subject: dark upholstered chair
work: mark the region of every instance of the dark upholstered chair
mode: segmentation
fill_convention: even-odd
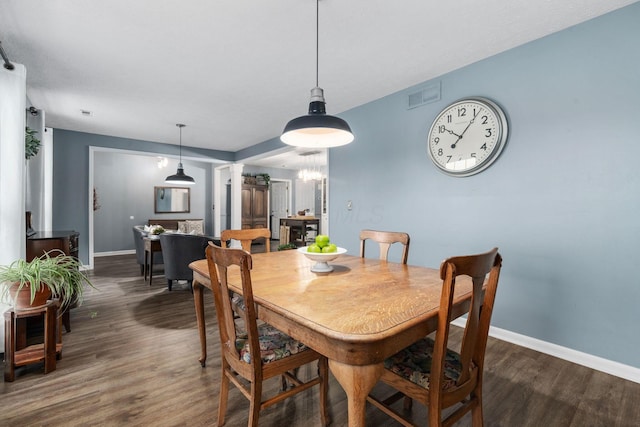
[[[144,248],[144,243],[143,239],[148,233],[144,231],[144,226],[133,226],[133,236],[135,245],[136,255],[137,261],[140,266],[140,275],[144,274],[145,253]],[[161,252],[153,252],[153,265],[163,264],[163,258]]]
[[[160,235],[160,240],[164,262],[164,274],[167,281],[169,292],[172,288],[172,284],[174,280],[187,280],[191,287],[193,277],[193,271],[188,267],[191,262],[205,258],[205,253],[208,243],[211,239],[205,236],[174,233],[164,233]]]

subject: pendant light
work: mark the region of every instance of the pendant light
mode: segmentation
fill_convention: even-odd
[[[325,101],[322,88],[318,87],[318,61],[319,29],[318,6],[319,0],[316,0],[316,86],[311,91],[311,97],[308,114],[304,116],[298,117],[288,122],[280,138],[282,142],[289,145],[302,147],[317,148],[324,148],[335,147],[345,145],[353,141],[354,137],[349,126],[346,121],[340,118],[326,114],[325,105]]]
[[[165,180],[165,184],[187,185],[191,185],[195,184],[195,179],[185,174],[181,160],[181,155],[182,133],[182,128],[187,125],[181,124],[175,124],[180,130],[180,158],[176,174],[168,176]]]

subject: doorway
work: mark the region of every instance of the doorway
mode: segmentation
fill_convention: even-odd
[[[271,231],[272,239],[280,240],[280,219],[285,218],[290,215],[291,207],[291,194],[290,190],[291,186],[291,181],[287,180],[279,180],[271,179],[270,196],[270,204],[271,210],[270,214],[271,222]]]

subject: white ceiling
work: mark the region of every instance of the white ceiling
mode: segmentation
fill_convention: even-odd
[[[315,85],[315,1],[311,0],[134,0],[87,1],[83,0],[1,0],[0,5],[0,42],[11,60],[27,67],[27,94],[32,106],[45,110],[46,126],[129,138],[176,144],[179,136],[175,123],[185,123],[182,145],[236,151],[278,136],[288,120],[307,113],[310,89]],[[328,114],[336,114],[629,4],[631,0],[482,0],[435,1],[419,0],[321,0],[319,6],[319,86],[324,88]],[[91,117],[82,116],[81,110],[91,111]]]

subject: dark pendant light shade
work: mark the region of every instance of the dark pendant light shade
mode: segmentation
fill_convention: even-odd
[[[288,145],[311,148],[318,147],[328,148],[345,145],[353,141],[354,137],[349,126],[346,121],[340,118],[326,114],[323,92],[322,88],[316,87],[311,90],[311,101],[309,105],[309,114],[295,118],[288,122],[281,136],[281,140]]]
[[[289,145],[310,148],[327,148],[340,146],[348,144],[354,140],[354,136],[349,126],[346,121],[340,118],[326,114],[325,101],[323,91],[318,85],[318,53],[319,35],[318,0],[316,0],[316,86],[311,91],[311,100],[309,106],[309,111],[307,115],[298,117],[288,122],[280,138],[282,142]]]
[[[182,132],[182,128],[187,125],[181,124],[175,124],[180,130],[180,150],[179,152],[180,158],[176,174],[168,176],[165,180],[165,184],[184,185],[191,185],[195,184],[195,179],[185,174],[181,160],[181,142],[182,138],[181,136]]]

